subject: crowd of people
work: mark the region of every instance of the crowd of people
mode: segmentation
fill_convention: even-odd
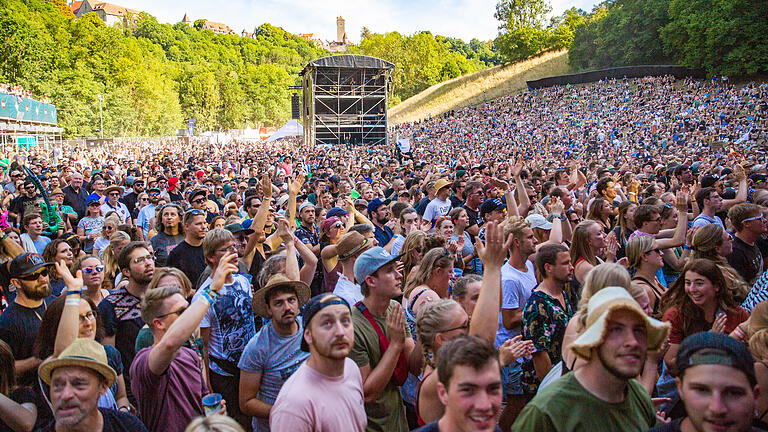
[[[18,97],[23,97],[32,98],[32,91],[24,89],[21,85],[17,85],[5,83],[0,83],[0,93],[4,93]],[[45,103],[49,102],[48,101],[47,96],[43,96],[40,100]]]
[[[293,138],[271,143],[122,140],[99,148],[54,148],[49,155],[34,149],[11,155],[2,176],[0,299],[0,431],[478,431],[768,431],[768,341],[768,171],[765,152],[768,135],[768,88],[765,84],[649,77],[530,91],[392,129],[392,137],[410,138],[410,148],[358,146],[316,147]]]

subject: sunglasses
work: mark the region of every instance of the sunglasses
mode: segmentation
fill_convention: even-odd
[[[96,265],[98,266],[90,267],[86,267],[82,268],[83,273],[86,274],[96,273],[100,273],[104,270],[104,266],[102,265]]]
[[[159,194],[159,192],[153,192],[149,193],[149,196],[158,196]]]
[[[193,204],[199,204],[204,202],[207,200],[204,198],[198,198],[200,199],[196,199],[190,202]]]
[[[183,307],[175,311],[160,315],[159,315],[155,318],[160,318],[158,319],[164,318],[168,316],[174,315],[178,314],[179,315],[183,314],[187,309],[189,307]]]
[[[201,215],[205,214],[205,211],[201,209],[191,209],[184,214],[187,215],[192,215],[194,216]]]
[[[49,273],[48,269],[43,269],[42,271],[26,275],[20,276],[18,276],[18,280],[19,279],[27,281],[31,281],[39,279],[41,276],[46,277],[50,274]]]
[[[752,217],[748,218],[747,218],[742,221],[742,223],[751,221],[755,220],[759,220],[763,222],[767,221],[766,220],[765,216],[761,215],[760,215]]]

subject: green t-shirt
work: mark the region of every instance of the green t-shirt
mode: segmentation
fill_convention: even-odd
[[[656,423],[655,412],[649,395],[639,382],[633,379],[629,381],[624,401],[617,403],[608,403],[598,398],[585,389],[578,381],[573,373],[568,373],[546,387],[527,404],[512,426],[512,431],[561,432],[630,432],[634,431],[641,432],[653,427]]]
[[[402,398],[398,387],[390,381],[385,388],[380,398],[373,402],[364,404],[368,421],[367,432],[405,432],[409,430]],[[382,356],[379,344],[379,340],[376,332],[370,323],[356,307],[352,307],[352,319],[354,327],[354,346],[349,357],[360,366],[369,366],[372,370],[378,364]],[[387,336],[386,318],[373,317]],[[386,314],[388,314],[396,301],[392,300]],[[405,325],[406,337],[410,337],[410,332],[407,325]]]

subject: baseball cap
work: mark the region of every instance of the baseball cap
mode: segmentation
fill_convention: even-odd
[[[368,202],[368,201],[364,199],[360,198],[354,201],[354,205],[356,208],[359,207],[365,207],[367,210]]]
[[[394,256],[390,254],[382,247],[376,246],[362,253],[356,260],[354,266],[354,275],[357,283],[362,283],[366,277],[372,274],[381,267],[389,263],[398,259],[401,255]]]
[[[9,265],[9,273],[11,278],[22,276],[34,273],[36,271],[44,267],[49,267],[55,265],[52,263],[47,263],[38,253],[23,253],[14,258]]]
[[[753,184],[757,184],[762,182],[766,182],[767,179],[768,181],[768,175],[764,174],[755,173],[750,175],[749,178],[753,183]]]
[[[168,179],[168,183],[169,189],[173,189],[178,183],[179,181],[178,177],[171,177]]]
[[[717,182],[721,180],[722,179],[718,176],[713,174],[706,174],[701,180],[701,187],[704,188],[710,187],[714,186]]]
[[[224,226],[224,229],[231,232],[233,235],[240,232],[244,232],[247,235],[253,234],[255,232],[253,229],[242,227],[244,226],[240,223],[235,222]]]
[[[341,297],[331,293],[325,293],[312,297],[304,306],[302,312],[302,325],[304,329],[306,329],[314,316],[316,314],[326,307],[334,305],[342,305],[351,309],[349,303]],[[308,345],[302,334],[302,337],[300,347],[302,351],[309,352]]]
[[[190,194],[188,199],[190,203],[195,200],[196,197],[199,196],[207,197],[207,192],[203,189],[196,189]]]
[[[756,385],[756,378],[753,358],[746,345],[724,334],[715,332],[701,332],[692,335],[683,340],[677,355],[677,366],[679,375],[682,376],[686,368],[698,365],[720,365],[732,367],[744,372],[752,385]]]
[[[348,215],[347,211],[343,209],[338,207],[334,207],[334,208],[329,209],[326,215],[326,217],[339,217]]]
[[[314,209],[315,207],[310,201],[306,201],[302,203],[299,208],[299,213],[300,213],[306,208],[310,208]]]
[[[505,203],[496,197],[495,199],[488,199],[482,203],[479,209],[482,216],[496,210],[505,209],[506,207]]]
[[[552,223],[546,219],[543,215],[536,213],[531,213],[524,219],[530,223],[532,229],[539,228],[545,230],[551,230],[552,226]]]
[[[90,206],[91,204],[96,203],[98,204],[100,202],[98,197],[94,196],[92,197],[88,197],[87,201],[86,206]]]
[[[387,205],[392,201],[388,200],[384,200],[383,202],[380,198],[375,198],[369,202],[367,206],[367,209],[369,213],[370,214],[374,213],[380,207],[383,205]]]

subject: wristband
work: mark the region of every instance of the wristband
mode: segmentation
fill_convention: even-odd
[[[202,290],[201,289],[200,294],[209,304],[209,305],[213,305],[215,302],[216,297],[212,297],[211,295],[211,291],[209,290]]]
[[[683,248],[685,250],[692,250],[692,248],[690,246],[686,245],[684,245]]]
[[[76,294],[79,295],[87,290],[84,290],[86,289],[81,288],[77,290],[69,290],[64,292],[65,295],[72,295]]]
[[[557,218],[555,219],[560,219],[561,217],[562,216],[558,214],[554,214],[554,213],[550,215],[554,218],[553,219]]]
[[[80,299],[79,297],[77,298],[67,298],[65,301],[65,306],[79,306],[80,304]]]

